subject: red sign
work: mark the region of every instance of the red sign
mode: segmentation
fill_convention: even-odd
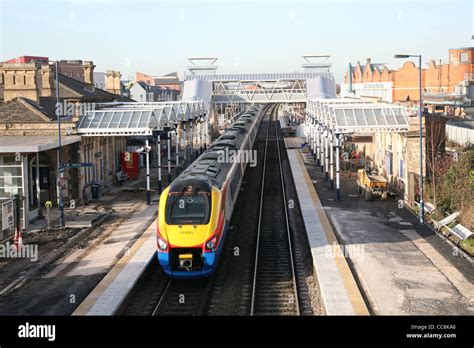
[[[121,155],[121,167],[123,172],[127,173],[130,178],[138,178],[139,174],[139,154],[135,152],[122,152]]]

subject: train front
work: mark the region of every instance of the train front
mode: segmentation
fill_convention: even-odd
[[[220,197],[220,192],[217,188],[213,187],[205,180],[188,179],[174,181],[161,195],[158,211],[157,248],[159,262],[166,274],[174,278],[196,278],[208,276],[215,270],[218,258],[222,250],[225,228],[225,219]]]

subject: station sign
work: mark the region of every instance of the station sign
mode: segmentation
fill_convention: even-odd
[[[71,169],[85,167],[93,167],[93,163],[89,162],[85,162],[81,163],[64,163],[61,165],[60,170],[61,172],[65,170],[66,169]]]
[[[8,228],[13,226],[14,221],[13,204],[13,200],[9,200],[7,201],[2,203],[2,230],[8,229]]]

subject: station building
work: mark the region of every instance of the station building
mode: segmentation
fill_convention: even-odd
[[[54,65],[40,61],[31,61],[27,63],[0,63],[0,202],[18,193],[22,197],[21,216],[21,226],[28,229],[28,222],[39,215],[46,201],[57,202],[58,125],[56,115],[56,86]],[[92,62],[83,62],[82,80],[59,73],[59,86],[61,125],[61,163],[93,163],[93,167],[68,169],[64,171],[64,179],[62,183],[62,194],[66,205],[73,198],[79,205],[86,196],[90,197],[90,185],[94,180],[105,188],[113,184],[116,172],[120,169],[120,152],[126,149],[126,137],[101,137],[85,138],[74,134],[77,122],[81,116],[95,103],[121,101],[133,101],[120,95],[120,89],[114,86],[120,86],[120,74],[112,74],[108,88],[118,95],[95,87],[93,77],[94,66]],[[7,238],[4,234],[9,232],[2,231],[0,239]]]

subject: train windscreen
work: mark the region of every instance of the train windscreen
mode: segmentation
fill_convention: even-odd
[[[208,224],[210,217],[210,209],[211,205],[209,192],[183,192],[179,193],[175,192],[171,192],[168,197],[166,211],[166,223],[172,225],[195,225]]]

